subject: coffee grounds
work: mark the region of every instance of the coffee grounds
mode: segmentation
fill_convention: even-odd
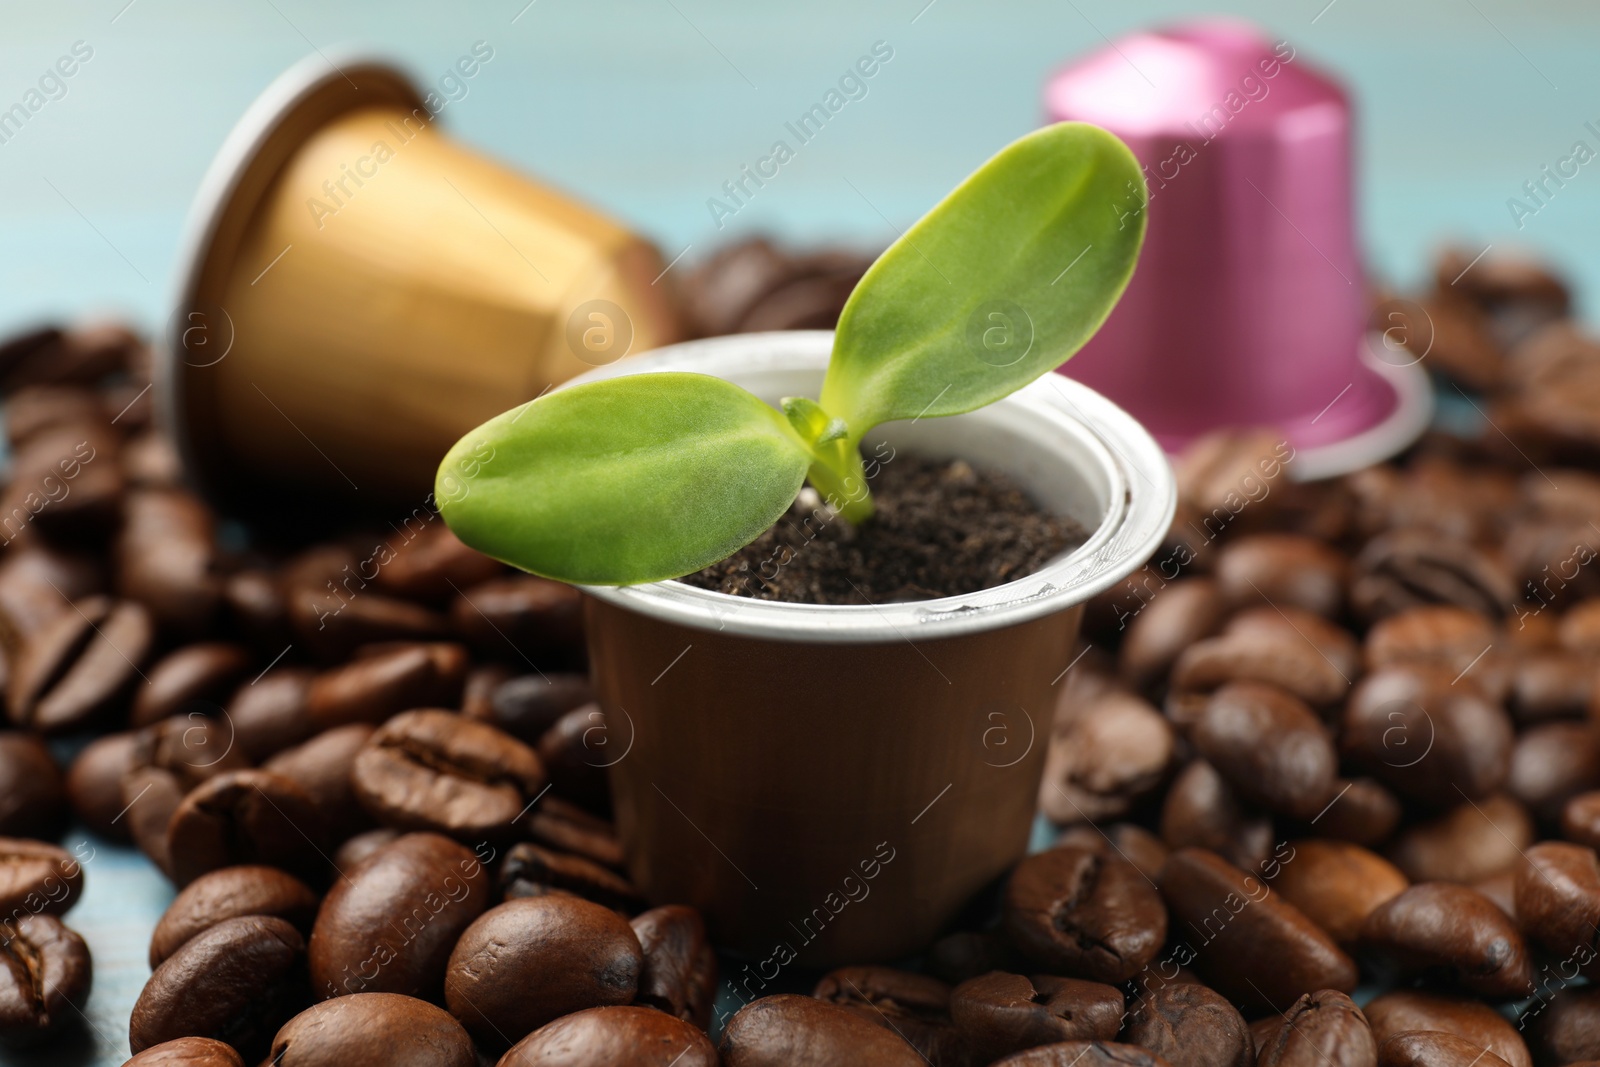
[[[1063,551],[1083,543],[1087,533],[1072,519],[1045,513],[1009,478],[991,471],[977,472],[964,461],[928,460],[902,455],[880,465],[870,484],[877,512],[857,529],[822,506],[808,488],[787,514],[755,541],[726,559],[680,580],[690,585],[734,595],[794,603],[855,605],[932,599],[990,588],[1032,573]]]

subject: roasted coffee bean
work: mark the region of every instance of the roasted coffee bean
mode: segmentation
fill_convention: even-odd
[[[13,837],[54,838],[64,826],[67,804],[67,794],[65,778],[45,746],[34,737],[24,733],[0,732],[0,836]]]
[[[493,694],[488,715],[468,715],[504,730],[528,745],[536,745],[543,734],[568,712],[593,702],[594,698],[587,676],[579,674],[550,673],[519,676],[502,683]]]
[[[190,939],[152,973],[133,1008],[129,1032],[131,1051],[138,1052],[166,1041],[188,1036],[223,1039],[252,1061],[264,1052],[273,1033],[306,1004],[304,939],[287,921],[267,915],[227,919]]]
[[[1413,881],[1477,882],[1513,867],[1534,839],[1534,824],[1521,804],[1504,794],[1495,794],[1476,802],[1464,802],[1433,821],[1415,823],[1404,829],[1387,851],[1387,856]]]
[[[369,856],[402,836],[400,831],[390,828],[381,827],[357,834],[342,843],[333,855],[334,869],[342,875],[346,874]]]
[[[261,569],[246,568],[228,576],[224,584],[224,598],[228,615],[237,629],[250,644],[271,656],[291,642],[287,599],[277,574]]]
[[[702,1030],[650,1008],[627,1006],[610,1006],[586,1009],[554,1020],[522,1039],[498,1061],[497,1067],[718,1067],[716,1048]]]
[[[1173,927],[1186,940],[1193,935],[1201,943],[1190,945],[1194,966],[1207,983],[1237,1004],[1283,1011],[1301,996],[1321,990],[1353,990],[1358,976],[1355,964],[1318,926],[1280,896],[1273,894],[1264,881],[1231,865],[1213,853],[1192,847],[1172,852],[1158,882],[1171,913]]]
[[[503,664],[491,663],[471,667],[466,675],[459,710],[467,718],[496,725],[493,720],[493,696],[498,689],[513,677],[511,669]]]
[[[438,996],[451,950],[463,930],[482,913],[489,899],[489,878],[478,856],[462,845],[435,834],[407,834],[372,853],[335,881],[324,899],[307,943],[312,990],[321,999],[363,992],[390,992],[432,1000]]]
[[[1324,836],[1367,846],[1376,845],[1389,839],[1400,824],[1402,813],[1400,801],[1386,788],[1371,778],[1359,778],[1349,781],[1336,782],[1335,799],[1314,821],[1315,828]]]
[[[1057,702],[1057,709],[1074,704],[1087,704],[1111,693],[1126,691],[1127,687],[1116,674],[1113,659],[1106,650],[1098,646],[1080,641],[1074,647],[1073,656],[1082,657],[1059,681],[1062,693]]]
[[[1269,857],[1275,839],[1271,819],[1246,809],[1216,770],[1203,760],[1194,760],[1177,775],[1168,789],[1160,815],[1161,838],[1169,848],[1198,847],[1217,852],[1234,865],[1247,869],[1255,869]]]
[[[122,1067],[246,1067],[244,1061],[233,1047],[221,1041],[207,1038],[184,1037],[154,1045],[136,1054],[125,1063]]]
[[[222,586],[216,558],[214,518],[208,508],[197,498],[184,491],[172,489],[143,489],[127,493],[122,528],[114,545],[119,594],[144,606],[158,623],[176,632],[195,635],[206,631],[222,604]]]
[[[181,488],[184,482],[184,471],[181,457],[170,439],[159,431],[146,429],[136,433],[128,438],[119,454],[124,477],[128,485],[137,488]],[[129,409],[130,415],[137,414],[149,397],[147,392],[138,404]]]
[[[1122,987],[1132,1000],[1148,994],[1151,990],[1169,985],[1204,985],[1199,976],[1193,971],[1177,963],[1172,958],[1159,962],[1155,971],[1150,968]]]
[[[1121,1026],[1124,1007],[1123,995],[1116,987],[1097,982],[1047,976],[1032,977],[997,972],[968,980],[951,991],[949,1009],[951,1017],[982,1062],[991,1062],[1008,1054],[1029,1048],[1065,1041],[1115,1038]]]
[[[330,729],[292,748],[284,750],[265,762],[263,770],[281,775],[296,783],[309,796],[323,820],[326,840],[341,841],[373,826],[372,820],[361,806],[351,785],[351,769],[357,756],[376,730],[370,724],[357,723]]]
[[[1527,947],[1515,923],[1483,895],[1465,886],[1435,882],[1412,886],[1375,909],[1364,923],[1361,939],[1370,951],[1394,961],[1405,971],[1437,973],[1486,998],[1508,1000],[1531,994],[1533,973]]]
[[[1291,842],[1292,857],[1283,863],[1273,883],[1273,888],[1343,946],[1356,942],[1366,919],[1375,908],[1405,890],[1410,885],[1404,874],[1377,854],[1350,843],[1327,840],[1308,839]]]
[[[392,539],[386,544],[392,555],[377,572],[372,584],[380,591],[411,600],[432,604],[443,604],[462,590],[498,577],[505,569],[504,565],[465,546],[437,516],[429,515],[428,525],[413,531],[408,520],[403,535]]]
[[[1257,1053],[1257,1067],[1311,1067],[1315,1064],[1330,1064],[1334,1067],[1376,1067],[1377,1045],[1365,1016],[1346,994],[1331,989],[1301,996],[1284,1015],[1282,1025]]]
[[[1591,791],[1572,797],[1564,807],[1561,822],[1561,834],[1565,839],[1594,848],[1600,847],[1600,791]]]
[[[859,266],[846,274],[808,276],[791,280],[773,291],[756,304],[740,323],[738,332],[761,332],[781,330],[831,329],[836,325],[840,313],[861,276],[863,270]]]
[[[1196,520],[1208,537],[1215,537],[1213,530],[1227,529],[1248,500],[1250,507],[1271,512],[1277,505],[1277,494],[1261,495],[1263,484],[1278,479],[1295,454],[1293,448],[1274,431],[1263,429],[1215,431],[1195,440],[1175,461],[1174,468],[1180,500],[1200,514]]]
[[[1404,1031],[1388,1037],[1378,1049],[1378,1067],[1481,1067],[1509,1067],[1504,1060],[1474,1043],[1456,1035],[1440,1031]]]
[[[229,723],[181,716],[140,730],[106,736],[87,745],[69,769],[68,788],[74,810],[95,832],[118,841],[133,840],[150,855],[165,857],[165,829],[173,811],[191,788],[210,777],[249,766],[228,732]]]
[[[230,722],[180,714],[134,732],[131,767],[154,767],[173,773],[186,787],[230,771],[248,769],[249,761],[235,744]]]
[[[140,766],[129,771],[119,780],[120,798],[123,809],[121,819],[127,827],[132,842],[171,880],[172,874],[170,848],[167,833],[172,817],[184,799],[182,784],[175,775],[156,767]]]
[[[908,1042],[930,1063],[947,1067],[986,1062],[993,1056],[978,1057],[967,1036],[955,1025],[950,1014],[951,986],[930,976],[878,966],[852,966],[838,969],[823,976],[812,993],[815,998],[851,1009],[877,1025],[890,1029]]]
[[[1060,847],[1025,858],[1014,868],[1004,890],[1002,922],[1008,937],[1023,954],[1049,972],[1080,976],[1104,982],[1122,982],[1140,971],[1158,952],[1166,937],[1167,913],[1150,881],[1126,860],[1081,849]]]
[[[1347,562],[1340,552],[1312,538],[1287,534],[1262,534],[1238,538],[1225,546],[1218,554],[1215,578],[1225,599],[1237,609],[1264,604],[1296,607],[1329,618],[1337,616],[1343,604]]]
[[[259,762],[312,736],[318,729],[310,715],[309,696],[314,671],[299,667],[276,667],[238,689],[226,706],[224,718],[232,726],[240,749],[252,760]]]
[[[103,385],[98,398],[102,416],[110,418],[127,436],[120,456],[124,473],[130,483],[178,486],[183,482],[182,462],[175,447],[160,433],[151,429],[154,419],[154,403],[147,383],[129,380]],[[129,462],[130,447],[137,444],[142,451],[148,451],[158,443],[170,459],[162,467],[165,477],[146,481],[135,479],[135,470],[142,474],[144,470]],[[149,462],[142,457],[140,462]]]
[[[1254,1049],[1257,1055],[1271,1043],[1275,1042],[1283,1024],[1283,1018],[1281,1014],[1273,1013],[1250,1022],[1248,1026]]]
[[[69,385],[31,385],[6,396],[4,403],[5,433],[13,450],[20,448],[40,432],[64,425],[87,423],[101,424],[104,420],[98,396],[93,390]]]
[[[718,336],[736,332],[739,322],[760,299],[792,276],[791,260],[764,238],[756,237],[726,244],[688,272],[682,285],[682,302],[687,327],[693,336]]]
[[[1437,808],[1452,807],[1464,800],[1478,800],[1500,787],[1509,772],[1512,728],[1504,712],[1471,687],[1453,686],[1450,674],[1430,668],[1398,667],[1382,669],[1364,678],[1351,693],[1343,718],[1341,743],[1346,754],[1361,763],[1370,773],[1400,794]]]
[[[302,882],[284,871],[264,866],[234,866],[205,873],[181,890],[157,923],[150,940],[149,963],[153,971],[192,938],[225,920],[248,916],[273,916],[287,921],[305,937],[310,934],[320,898]]]
[[[465,589],[452,605],[450,615],[455,631],[484,654],[522,662],[528,656],[539,662],[565,662],[582,651],[583,631],[581,594],[572,586],[531,575],[515,575],[491,580]]]
[[[82,889],[83,869],[74,854],[55,845],[40,841],[0,837],[0,921],[34,913],[63,914],[73,906]]]
[[[1447,1032],[1463,1038],[1505,1061],[1512,1067],[1531,1067],[1532,1059],[1518,1029],[1495,1009],[1479,1001],[1446,996],[1417,990],[1401,989],[1382,994],[1368,1003],[1364,1010],[1379,1045],[1397,1033],[1418,1030]]]
[[[519,824],[533,841],[559,851],[575,854],[620,871],[625,868],[625,857],[622,845],[613,826],[604,820],[556,797],[547,796],[537,808],[527,814]]]
[[[1223,631],[1226,636],[1255,635],[1265,640],[1284,639],[1293,636],[1309,644],[1344,678],[1356,678],[1361,671],[1362,657],[1356,639],[1349,631],[1321,616],[1297,607],[1267,605],[1243,610],[1229,619]]]
[[[464,839],[507,838],[513,831],[513,823],[539,796],[547,784],[544,771],[535,752],[500,730],[444,710],[414,710],[396,716],[379,728],[356,758],[351,771],[351,785],[359,800],[381,823],[403,829],[434,830]]]
[[[1595,962],[1594,944],[1600,917],[1600,861],[1591,847],[1546,841],[1527,849],[1524,863],[1517,869],[1514,890],[1514,907],[1521,928],[1528,938],[1564,960],[1564,967],[1576,967],[1586,972],[1600,971]]]
[[[1219,772],[1237,795],[1252,803],[1306,821],[1318,814],[1331,798],[1338,763],[1333,744],[1321,722],[1303,703],[1281,690],[1257,683],[1241,682],[1223,686],[1214,693],[1190,733],[1195,750]]]
[[[1133,823],[1114,823],[1104,827],[1082,824],[1067,828],[1056,841],[1055,845],[1083,848],[1101,855],[1114,854],[1130,862],[1152,882],[1158,877],[1169,851],[1166,845],[1149,831]]]
[[[322,673],[314,679],[307,697],[308,710],[316,731],[357,722],[378,725],[402,711],[419,707],[450,707],[459,702],[468,662],[462,646],[450,644],[419,644],[392,648]]]
[[[455,1018],[444,1010],[425,1001],[396,994],[374,992],[340,997],[311,1006],[284,1024],[273,1039],[270,1054],[270,1067],[475,1067],[478,1061],[470,1037]]]
[[[343,548],[313,550],[286,567],[281,579],[289,625],[296,641],[320,661],[334,663],[349,657],[360,646],[380,642],[429,642],[447,637],[450,623],[438,612],[377,591],[361,573],[371,565]]]
[[[2,530],[9,541],[26,530],[35,530],[56,542],[97,545],[115,528],[123,506],[125,484],[118,458],[120,439],[103,421],[87,421],[47,428],[34,435],[11,459],[8,484],[0,492],[0,515],[4,515]]]
[[[52,915],[28,914],[0,923],[0,1045],[30,1045],[45,1039],[81,1021],[92,983],[92,961],[85,940]]]
[[[1027,969],[1027,962],[1008,941],[994,933],[975,931],[957,931],[941,938],[930,947],[923,961],[923,970],[951,985],[994,971],[1018,971]]]
[[[528,842],[520,842],[508,851],[499,873],[499,883],[502,896],[507,899],[541,896],[550,893],[569,893],[627,914],[636,913],[644,907],[643,897],[632,884],[612,870],[580,856],[556,852]]]
[[[744,311],[731,332],[760,332],[776,330],[833,329],[840,313],[854,287],[870,264],[871,257],[852,250],[825,249],[817,252],[795,254],[787,257],[781,278],[762,292]]]
[[[909,1043],[885,1028],[868,1021],[855,1011],[805,996],[783,994],[761,998],[745,1005],[726,1023],[718,1047],[723,1067],[832,1067],[845,1064],[868,1063],[884,1067],[927,1067],[926,1061]]]
[[[155,637],[150,615],[135,602],[116,602],[104,597],[91,597],[73,604],[74,610],[60,615],[29,637],[11,664],[7,693],[12,722],[41,733],[59,733],[92,724],[116,710],[138,682],[141,665],[148,659]]]
[[[1435,604],[1453,605],[1498,619],[1504,616],[1518,597],[1512,579],[1499,562],[1466,542],[1421,530],[1396,530],[1371,539],[1357,557],[1351,574],[1350,603],[1356,614],[1372,621],[1413,607]]]
[[[1588,723],[1555,722],[1529,728],[1518,737],[1512,751],[1506,790],[1529,809],[1537,819],[1547,823],[1558,822],[1568,799],[1577,794],[1600,787],[1600,728]]]
[[[508,901],[484,913],[464,931],[450,956],[445,978],[445,1003],[480,1044],[493,1048],[512,1043],[554,1019],[585,1008],[632,1003],[642,965],[641,944],[626,920],[602,906],[564,894]]]
[[[1497,662],[1492,661],[1496,634],[1494,626],[1486,616],[1463,608],[1445,605],[1431,605],[1408,609],[1381,620],[1370,629],[1365,642],[1366,667],[1373,671],[1393,666],[1425,666],[1447,671],[1454,677],[1468,677],[1492,696],[1503,695],[1505,682],[1484,686],[1484,677],[1497,672],[1504,674]]]
[[[996,1062],[992,1067],[1169,1067],[1166,1061],[1146,1050],[1133,1045],[1104,1041],[1072,1041],[1037,1047],[1014,1054]]]
[[[1542,1065],[1571,1065],[1600,1059],[1600,986],[1589,986],[1561,989],[1548,998],[1536,1000],[1523,1014],[1520,1025],[1525,1034],[1535,1063]]]
[[[134,696],[130,718],[131,724],[137,727],[151,724],[174,715],[196,712],[208,715],[218,714],[234,687],[245,677],[250,665],[249,654],[241,646],[220,642],[210,642],[186,646],[162,658],[146,671],[145,685],[138,687]]]
[[[1600,597],[1591,597],[1574,604],[1561,616],[1557,631],[1557,639],[1560,647],[1581,657],[1588,658],[1600,653]]]
[[[1562,513],[1532,514],[1527,502],[1518,501],[1516,514],[1501,546],[1501,558],[1514,578],[1524,600],[1511,608],[1514,621],[1507,619],[1510,631],[1522,637],[1528,620],[1546,608],[1559,610],[1600,591],[1600,578],[1585,562],[1593,559],[1592,532],[1588,525],[1594,518]],[[1552,642],[1546,648],[1559,648],[1559,642]],[[1570,579],[1557,576],[1564,572]],[[1507,651],[1516,651],[1508,644]]]
[[[1273,685],[1316,707],[1326,707],[1343,699],[1350,686],[1350,677],[1307,638],[1291,632],[1227,632],[1191,645],[1180,655],[1173,668],[1170,684],[1179,692],[1209,692],[1229,682],[1253,681]]]
[[[1508,916],[1515,921],[1517,917],[1514,899],[1516,872],[1513,868],[1472,884],[1473,888],[1488,898]]]
[[[35,362],[47,366],[57,361],[62,347],[63,332],[59,327],[52,325],[29,330],[0,340],[0,390],[8,392],[50,380],[48,373],[36,376],[23,370]]]
[[[607,765],[626,750],[621,745],[611,746],[606,719],[596,703],[573,710],[557,721],[538,742],[536,751],[549,777],[552,793],[590,810],[610,811],[610,795]]]
[[[1255,1055],[1247,1025],[1237,1009],[1220,994],[1206,986],[1192,983],[1167,983],[1140,996],[1133,1003],[1123,1034],[1125,1042],[1148,1050],[1175,1067],[1253,1067]]]
[[[1570,309],[1570,295],[1562,281],[1530,259],[1504,254],[1483,257],[1469,272],[1477,253],[1459,248],[1447,248],[1438,254],[1434,266],[1435,287],[1441,291],[1452,291],[1469,300],[1489,316],[1491,333],[1502,346],[1512,347],[1545,324],[1565,318]]]
[[[104,590],[103,568],[91,557],[41,544],[24,546],[19,543],[9,547],[0,563],[0,642],[7,658],[14,663],[29,639],[53,619],[72,612],[72,602],[87,599]]]
[[[1218,632],[1226,618],[1227,606],[1216,582],[1207,578],[1188,578],[1171,583],[1118,627],[1125,630],[1118,652],[1120,673],[1129,683],[1142,692],[1152,692],[1163,684],[1179,655],[1189,646]]]
[[[173,813],[167,832],[167,846],[174,880],[182,887],[207,872],[234,865],[259,864],[281,868],[317,885],[325,879],[327,862],[323,853],[323,827],[314,802],[298,785],[283,776],[260,770],[239,770],[212,777],[192,790]]]
[[[150,395],[149,383],[127,380],[102,386],[99,398],[103,414],[127,434],[120,457],[124,475],[130,484],[177,486],[183,482],[182,462],[175,446],[161,433],[152,429],[154,421],[154,402]],[[158,463],[148,455],[158,450],[166,457]],[[130,453],[139,452],[137,459],[130,459]],[[161,477],[147,477],[157,470]]]
[[[1158,787],[1172,758],[1174,741],[1171,727],[1161,713],[1140,698],[1127,693],[1113,693],[1084,705],[1062,703],[1056,715],[1039,795],[1039,808],[1057,824],[1114,819],[1129,814],[1135,803]]]
[[[635,917],[630,924],[639,940],[643,954],[636,1001],[659,1009],[704,1029],[708,1028],[711,1008],[717,991],[717,961],[700,914],[695,909],[681,905],[668,905],[649,910]]]
[[[1533,722],[1556,718],[1578,718],[1584,715],[1595,694],[1596,665],[1585,658],[1559,651],[1535,653],[1520,657],[1515,664],[1510,695],[1510,709],[1520,722]]]
[[[6,392],[29,384],[50,383],[71,383],[90,385],[117,371],[134,369],[146,348],[137,336],[126,327],[116,323],[105,322],[82,325],[64,332],[53,329],[37,331],[6,346],[6,353],[0,356],[0,391]]]
[[[1168,690],[1163,700],[1162,712],[1172,725],[1179,738],[1184,738],[1203,712],[1210,693],[1203,691],[1190,691],[1174,688]]]

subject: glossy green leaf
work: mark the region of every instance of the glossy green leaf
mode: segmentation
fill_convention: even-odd
[[[858,284],[842,314],[821,399],[787,398],[782,413],[731,383],[706,376],[677,373],[626,376],[562,390],[488,421],[458,442],[440,465],[435,496],[450,527],[468,545],[517,567],[561,580],[591,584],[631,584],[682,576],[732,555],[782,516],[807,478],[851,522],[869,521],[874,511],[857,443],[878,422],[966,412],[1004,397],[1067,359],[1100,327],[1131,277],[1144,232],[1146,193],[1139,167],[1125,145],[1103,130],[1080,124],[1059,124],[1026,136],[992,158],[885,252]]]
[[[774,523],[795,499],[813,457],[783,414],[734,384],[702,374],[664,373],[621,377],[558,391],[486,422],[457,443],[441,463],[435,496],[450,527],[466,544],[490,556],[533,573],[579,584],[632,584],[682,576],[732,555]]]
[[[978,169],[888,249],[861,279],[841,315],[820,407],[848,424],[852,444],[876,424],[891,420],[962,413],[998,400],[1059,365],[1077,351],[1103,323],[1130,279],[1145,230],[1146,190],[1138,163],[1123,142],[1102,129],[1082,123],[1061,123],[1041,129],[1010,144]]]

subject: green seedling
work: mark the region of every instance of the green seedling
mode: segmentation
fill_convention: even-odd
[[[535,574],[575,583],[617,586],[680,577],[717,562],[751,542],[786,512],[807,480],[847,521],[869,522],[874,511],[859,447],[864,435],[885,422],[965,413],[999,400],[1061,364],[1089,339],[1108,316],[1131,276],[1144,235],[1146,194],[1139,165],[1125,145],[1107,131],[1082,123],[1061,123],[1028,134],[990,158],[880,256],[856,286],[841,315],[819,398],[786,398],[780,411],[729,381],[693,373],[644,373],[561,389],[490,420],[463,437],[441,463],[436,496],[448,525],[468,546]]]

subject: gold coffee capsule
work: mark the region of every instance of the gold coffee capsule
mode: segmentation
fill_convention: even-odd
[[[382,61],[312,57],[283,74],[249,109],[211,166],[192,210],[179,290],[157,376],[159,404],[192,478],[220,509],[260,517],[314,500],[339,508],[377,514],[426,504],[439,458],[468,429],[580,372],[679,339],[677,318],[658,277],[664,266],[653,246],[620,224],[448,138],[418,88]]]

